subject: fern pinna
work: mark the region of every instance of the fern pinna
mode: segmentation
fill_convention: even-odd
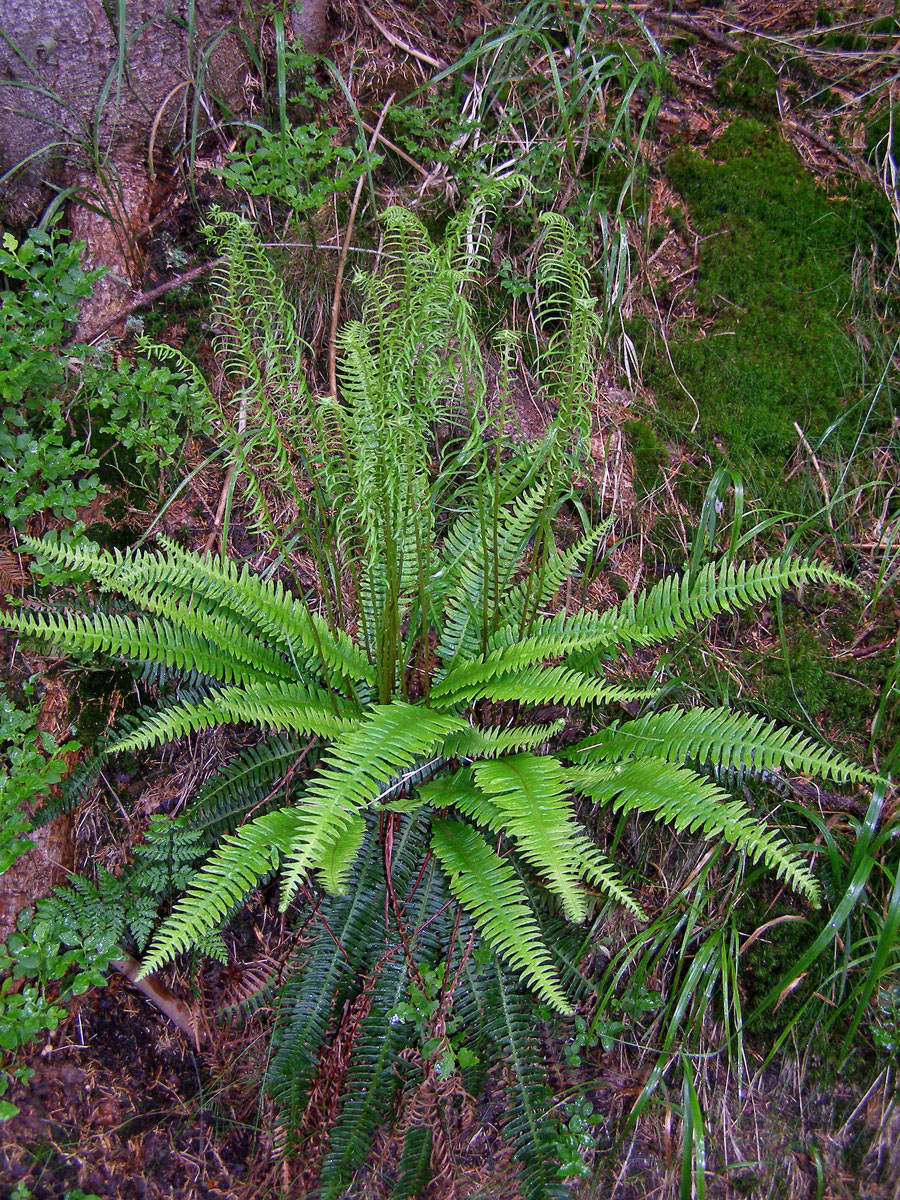
[[[429,826],[428,849],[482,939],[551,1009],[568,1014],[573,1006],[538,922],[527,881],[536,880],[570,923],[583,921],[598,891],[642,918],[639,881],[626,880],[577,817],[579,798],[730,842],[815,903],[819,886],[802,854],[724,787],[730,772],[763,775],[800,771],[867,785],[876,777],[827,748],[757,717],[719,709],[654,709],[654,689],[623,681],[617,660],[629,650],[668,641],[696,622],[777,596],[785,588],[846,583],[823,563],[778,558],[747,566],[726,559],[661,583],[601,613],[558,610],[560,585],[592,561],[607,531],[595,529],[564,550],[554,541],[554,517],[568,496],[590,432],[591,362],[602,328],[568,226],[551,219],[538,275],[538,309],[550,331],[536,369],[559,414],[537,446],[512,451],[502,443],[503,421],[490,417],[483,364],[466,293],[491,242],[483,198],[451,221],[444,245],[436,248],[418,219],[395,208],[386,214],[385,275],[360,279],[363,315],[342,332],[341,396],[316,397],[303,375],[297,320],[247,223],[221,213],[213,230],[225,264],[218,278],[222,346],[241,416],[227,404],[217,414],[260,534],[272,541],[288,574],[299,551],[315,564],[315,589],[264,577],[226,557],[196,554],[162,538],[154,550],[106,551],[85,540],[63,544],[22,539],[37,562],[71,574],[117,602],[74,613],[32,604],[0,614],[0,626],[73,655],[102,654],[183,674],[190,691],[159,711],[145,713],[108,751],[136,751],[220,725],[255,726],[262,740],[207,785],[196,815],[215,845],[151,940],[142,968],[148,973],[209,937],[263,879],[280,870],[282,909],[313,879],[332,895],[352,894],[369,872],[365,831],[376,817],[389,829],[399,812],[413,812]],[[528,714],[549,702],[586,711],[594,732],[564,754],[550,753],[561,725],[535,722]],[[504,414],[516,339],[501,339],[500,414]],[[297,769],[303,746],[316,745],[316,762]],[[647,715],[622,721],[620,711],[644,703]],[[322,1015],[309,1014],[318,1038]]]

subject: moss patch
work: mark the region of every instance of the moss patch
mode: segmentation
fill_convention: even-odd
[[[778,113],[776,75],[771,65],[760,54],[741,52],[727,59],[720,69],[715,85],[717,98],[726,106],[765,120],[774,120]]]
[[[783,480],[785,462],[797,444],[796,420],[812,439],[859,396],[859,352],[851,334],[852,264],[854,250],[865,229],[866,206],[829,197],[804,170],[795,152],[776,131],[751,120],[740,119],[713,144],[707,157],[689,150],[676,151],[667,162],[667,175],[687,203],[694,226],[701,235],[700,266],[692,299],[703,329],[685,321],[671,331],[670,349],[675,368],[701,409],[697,438],[708,449],[768,490]],[[672,377],[665,354],[651,355],[650,380],[665,412],[682,431],[692,425],[696,411]]]

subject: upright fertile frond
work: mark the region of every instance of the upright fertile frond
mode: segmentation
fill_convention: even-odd
[[[668,822],[678,830],[700,831],[707,837],[719,837],[741,849],[753,860],[763,862],[815,904],[821,892],[818,884],[799,856],[791,850],[786,840],[761,824],[744,804],[689,770],[673,765],[662,758],[641,758],[614,766],[573,768],[568,773],[569,784],[597,801],[609,802],[614,811],[639,811]]]
[[[286,856],[282,892],[282,908],[286,908],[307,869],[321,865],[323,854],[329,851],[357,813],[378,797],[387,781],[440,746],[445,738],[466,727],[460,719],[433,713],[426,709],[396,701],[391,704],[374,706],[365,714],[358,728],[336,740],[304,795],[302,830]]]
[[[434,820],[431,847],[449,879],[451,890],[472,917],[486,941],[522,975],[545,1001],[562,1013],[569,1014],[572,1009],[555,975],[548,952],[542,941],[540,931],[523,890],[511,866],[493,852],[475,830],[465,823],[447,820]]]
[[[260,817],[242,827],[226,839],[193,879],[185,896],[177,902],[170,916],[156,934],[142,963],[142,975],[149,975],[181,952],[196,944],[202,936],[216,927],[262,879],[277,867],[280,855],[285,853],[295,838],[300,816],[296,809],[284,808]]]
[[[500,811],[505,829],[514,839],[520,853],[539,873],[550,890],[559,897],[569,920],[580,924],[586,913],[586,900],[579,887],[581,880],[577,855],[571,852],[571,846],[580,831],[575,822],[570,800],[571,790],[560,762],[551,756],[541,757],[523,753],[497,760],[477,762],[473,768],[476,783]]]
[[[487,514],[466,518],[463,527],[449,535],[442,552],[442,568],[450,582],[444,598],[442,631],[438,651],[447,666],[457,659],[473,658],[482,648],[482,641],[493,629],[485,627],[486,621],[492,621],[514,573],[514,569],[547,501],[546,489],[538,485],[521,497],[514,508],[508,507],[497,515],[496,525]]]
[[[616,722],[583,740],[569,753],[574,760],[591,765],[637,758],[653,757],[675,763],[690,761],[718,772],[733,772],[761,775],[767,772],[786,771],[830,778],[839,783],[857,783],[875,786],[880,780],[876,774],[859,766],[829,747],[818,744],[802,733],[780,726],[774,721],[729,710],[697,708],[686,710],[676,708],[622,723]]]

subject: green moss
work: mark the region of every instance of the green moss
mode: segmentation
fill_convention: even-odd
[[[778,114],[776,75],[771,65],[759,54],[743,51],[727,59],[719,71],[715,84],[717,98],[724,105],[764,120],[774,120]]]
[[[636,494],[642,497],[652,491],[659,481],[662,470],[668,463],[668,454],[665,443],[661,441],[650,424],[643,420],[638,419],[625,422],[623,427],[634,462],[634,483]]]
[[[741,118],[712,145],[707,158],[689,150],[678,150],[667,162],[666,173],[687,204],[693,225],[701,235],[700,266],[692,299],[703,327],[685,323],[670,331],[669,348],[677,374],[701,410],[696,437],[706,450],[760,483],[763,492],[783,487],[784,463],[797,445],[796,421],[812,439],[831,423],[847,403],[859,398],[859,353],[850,329],[853,252],[868,230],[866,205],[829,197],[804,170],[795,152],[776,131]],[[665,414],[683,434],[692,426],[697,412],[674,377],[661,346],[649,359],[649,376]]]

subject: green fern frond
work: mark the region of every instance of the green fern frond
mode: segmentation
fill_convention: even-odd
[[[261,880],[277,868],[280,855],[286,852],[295,839],[300,818],[297,809],[284,808],[255,819],[227,837],[193,879],[185,896],[176,903],[171,914],[156,934],[142,963],[141,976],[149,975],[180,953],[196,945],[205,934],[218,926]]]
[[[567,783],[562,765],[554,757],[519,754],[494,761],[474,763],[473,770],[476,783],[500,811],[505,829],[514,838],[519,854],[536,869],[550,890],[558,896],[568,919],[577,924],[582,922],[586,914],[586,899],[579,886],[581,882],[577,857],[569,851],[578,831],[570,801],[571,786]]]
[[[493,619],[506,592],[516,565],[547,501],[546,487],[536,486],[519,499],[515,507],[509,507],[499,514],[489,530],[478,516],[466,518],[456,530],[451,530],[442,549],[442,570],[446,572],[449,584],[444,596],[441,634],[438,651],[445,664],[449,665],[458,658],[469,660],[482,650],[482,640],[491,630],[485,628],[486,618]]]
[[[512,868],[492,851],[477,832],[465,823],[448,820],[434,820],[431,847],[449,879],[451,890],[469,913],[485,939],[497,953],[507,959],[545,1001],[562,1013],[571,1014],[572,1009],[555,976],[548,951],[542,942],[538,925]]]
[[[854,583],[824,564],[802,559],[768,559],[756,564],[739,563],[736,567],[728,556],[715,563],[709,563],[699,571],[692,581],[690,573],[664,579],[646,591],[601,615],[596,625],[612,632],[625,644],[648,645],[672,637],[701,620],[713,617],[720,613],[760,604],[789,588],[811,583],[838,585],[858,589]]]
[[[672,764],[661,758],[639,758],[615,766],[574,768],[567,773],[570,784],[596,801],[608,802],[614,811],[639,811],[667,822],[679,831],[701,832],[705,837],[719,837],[736,846],[753,860],[762,862],[815,904],[820,896],[819,885],[799,855],[792,851],[787,841],[756,819],[745,805],[689,770]]]
[[[383,944],[385,882],[376,837],[369,835],[357,866],[356,886],[337,898],[325,896],[320,903],[324,922],[310,926],[310,939],[294,957],[279,1003],[273,1039],[273,1054],[266,1074],[266,1086],[285,1116],[289,1132],[297,1127],[318,1065],[320,1051],[334,1018],[380,953]],[[402,869],[412,847],[414,853],[420,849],[419,840],[407,837],[394,847]]]
[[[608,518],[563,553],[554,555],[539,565],[531,574],[538,576],[536,587],[534,578],[526,579],[508,590],[501,603],[499,614],[500,623],[519,635],[526,602],[530,612],[539,612],[554,595],[576,572],[585,561],[592,557],[597,547],[608,535],[613,523],[613,518]],[[500,643],[497,634],[488,641],[488,648],[492,649]]]
[[[749,715],[725,709],[698,708],[685,710],[676,708],[622,723],[617,722],[583,740],[568,753],[575,761],[590,763],[616,762],[634,757],[655,757],[671,762],[690,761],[718,772],[744,772],[753,775],[786,771],[833,779],[839,783],[856,783],[875,787],[881,780],[878,775],[857,765],[831,748],[817,743],[806,735],[760,716]]]
[[[330,739],[345,735],[358,726],[358,718],[336,712],[332,699],[321,689],[306,688],[300,684],[264,681],[242,687],[224,687],[199,702],[190,701],[175,705],[150,716],[138,728],[110,746],[110,752],[142,750],[162,741],[172,740],[214,725],[246,722],[271,730],[291,731]]]
[[[386,782],[439,747],[447,736],[466,728],[461,719],[441,715],[396,700],[393,704],[371,706],[356,729],[335,741],[316,776],[310,783],[303,797],[304,830],[286,856],[282,888],[281,907],[286,908],[306,871],[321,864],[322,856],[350,822],[351,816],[365,808],[380,795]]]
[[[499,675],[468,685],[463,685],[451,691],[433,691],[431,697],[432,707],[439,709],[457,707],[483,699],[515,701],[525,704],[562,703],[570,705],[625,703],[649,699],[657,694],[657,689],[631,688],[589,678],[583,674],[563,666],[551,667],[533,667],[517,672]]]
[[[252,684],[266,678],[262,671],[200,635],[183,629],[164,619],[152,621],[145,617],[131,618],[116,614],[96,613],[90,615],[70,612],[15,610],[0,614],[0,627],[54,646],[70,653],[104,653],[135,662],[160,663],[185,671],[192,671],[227,683]]]
[[[374,683],[374,673],[370,663],[344,631],[333,632],[323,620],[311,612],[305,602],[290,595],[279,581],[266,580],[228,559],[201,556],[183,549],[169,539],[159,538],[161,550],[104,550],[92,543],[58,544],[30,538],[22,540],[32,555],[69,571],[86,574],[107,590],[121,590],[140,605],[154,612],[178,602],[189,614],[215,616],[248,634],[252,629],[286,657],[301,675],[313,669],[320,657],[339,675]]]
[[[493,758],[506,754],[535,749],[558,735],[565,726],[565,719],[561,717],[558,721],[546,724],[516,725],[508,729],[472,726],[467,730],[447,739],[444,745],[444,752],[448,758]]]
[[[365,822],[361,816],[353,816],[337,836],[333,844],[327,848],[320,860],[319,873],[322,884],[329,894],[340,895],[346,891],[351,871],[361,847],[366,828]]]

